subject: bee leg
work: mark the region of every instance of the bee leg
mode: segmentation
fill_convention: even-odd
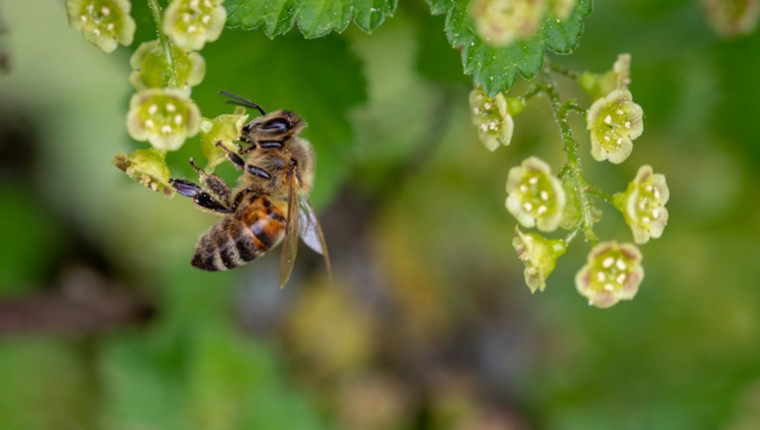
[[[219,213],[231,213],[234,211],[226,205],[218,201],[208,193],[204,191],[199,185],[189,181],[181,179],[171,178],[169,182],[179,194],[193,199],[196,205],[204,209]]]
[[[221,178],[216,175],[207,173],[196,165],[193,158],[190,158],[190,163],[194,170],[198,173],[201,183],[207,187],[211,195],[228,207],[230,206],[231,200],[231,191],[229,187]]]
[[[249,164],[245,164],[244,160],[238,155],[231,151],[220,142],[222,141],[217,141],[216,145],[224,150],[227,154],[229,160],[239,169],[244,169],[248,173],[255,176],[265,179],[271,179],[271,174],[265,170],[259,167]]]
[[[236,168],[240,169],[244,169],[245,165],[245,161],[237,154],[233,152],[219,141],[217,141],[216,146],[224,150],[227,155],[228,159]]]

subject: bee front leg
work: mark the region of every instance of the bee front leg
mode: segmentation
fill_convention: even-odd
[[[228,158],[236,168],[244,170],[251,175],[266,179],[271,179],[271,174],[264,169],[258,167],[251,164],[246,164],[244,160],[237,154],[231,151],[220,142],[222,141],[217,141],[216,145],[222,149],[227,153]]]
[[[222,214],[232,213],[234,211],[225,204],[218,201],[208,193],[199,185],[189,181],[181,179],[171,178],[169,182],[179,194],[193,199],[196,205],[203,209]]]

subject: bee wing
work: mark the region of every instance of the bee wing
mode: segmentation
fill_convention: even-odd
[[[292,171],[288,173],[289,177],[288,207],[285,236],[283,240],[280,267],[280,288],[284,287],[288,280],[291,274],[293,269],[298,248],[299,215],[295,213],[297,210],[297,197],[295,194],[295,176]]]
[[[326,266],[328,273],[330,277],[331,268],[326,244],[322,230],[308,197],[299,197],[299,234],[301,238],[310,248],[324,257]]]

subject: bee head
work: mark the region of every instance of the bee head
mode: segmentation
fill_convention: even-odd
[[[263,116],[255,118],[243,127],[241,134],[241,140],[253,142],[270,141],[278,141],[283,143],[291,137],[297,135],[307,125],[295,112],[283,110],[279,110]]]

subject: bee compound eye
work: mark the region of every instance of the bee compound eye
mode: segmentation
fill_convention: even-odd
[[[286,119],[282,118],[274,118],[267,121],[260,127],[264,130],[273,131],[284,132],[290,129],[291,127],[290,123]]]

